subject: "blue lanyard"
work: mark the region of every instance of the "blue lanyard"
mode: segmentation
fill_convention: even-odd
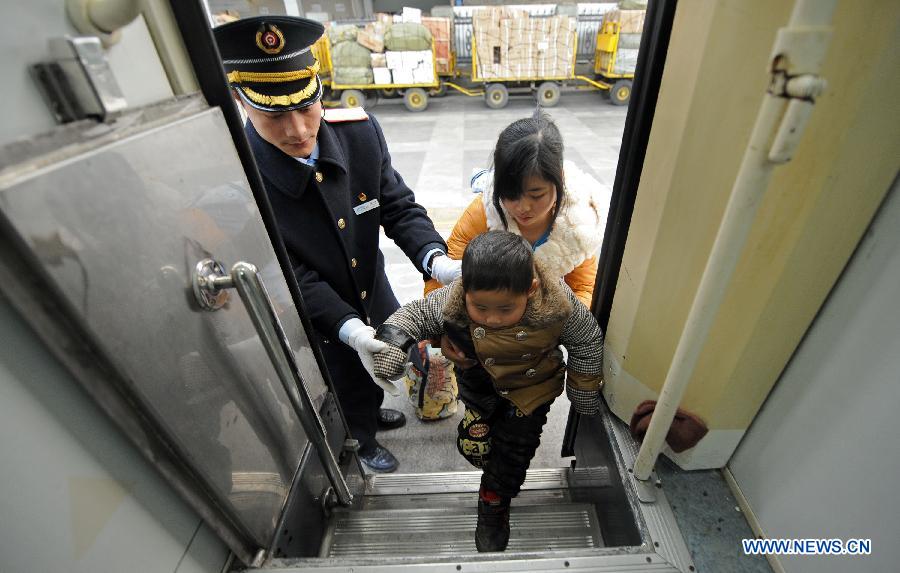
[[[552,229],[551,225],[545,232],[532,246],[534,250],[535,250],[543,244],[546,243],[550,235]]]

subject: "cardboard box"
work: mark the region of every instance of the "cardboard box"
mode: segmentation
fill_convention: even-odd
[[[412,71],[407,69],[393,69],[392,71],[393,84],[411,84],[416,83]]]
[[[569,77],[571,74],[571,66],[568,60],[562,57],[556,52],[550,51],[543,57],[535,59],[535,70],[537,77],[551,78],[562,77]]]
[[[435,79],[434,61],[430,50],[425,51],[404,51],[400,52],[388,51],[383,54],[386,69],[390,70],[393,84],[433,84]],[[384,72],[379,72],[379,76],[383,76]],[[381,83],[378,78],[375,83]],[[381,66],[372,66],[377,69]]]
[[[568,16],[532,18],[526,12],[502,7],[492,7],[478,10],[473,17],[479,75],[486,79],[505,78],[569,77],[572,73],[574,42],[575,20]]]
[[[408,69],[413,69],[417,67],[427,59],[430,64],[431,56],[431,51],[405,51],[400,53],[402,54],[403,68]]]
[[[368,30],[361,30],[357,35],[357,42],[373,52],[379,53],[384,52],[384,37]]]
[[[413,70],[414,83],[427,84],[433,83],[435,79],[433,69],[429,66],[427,67],[423,65]]]
[[[620,74],[633,74],[635,70],[638,56],[639,49],[621,49],[617,51],[613,72]]]
[[[402,14],[401,22],[406,22],[421,23],[422,18],[420,9],[408,7],[403,7]]]
[[[391,70],[387,68],[381,67],[373,67],[374,79],[374,83],[380,85],[390,84],[393,83]]]
[[[452,23],[451,19],[449,18],[423,17],[421,23],[427,27],[431,33],[434,40],[436,41],[449,41],[451,37]]]
[[[445,40],[443,41],[436,41],[434,45],[435,51],[435,57],[438,59],[443,59],[449,61],[450,57],[450,42]]]
[[[646,12],[645,10],[613,10],[604,14],[604,22],[618,22],[620,25],[620,33],[634,34],[635,33],[641,33],[643,29],[644,19]]]
[[[498,28],[503,12],[503,7],[485,7],[476,10],[473,16],[473,25],[477,32],[479,28],[483,30],[487,30],[493,28]]]
[[[386,60],[387,67],[392,70],[401,69],[404,67],[403,60],[403,52],[388,51],[384,53]]]

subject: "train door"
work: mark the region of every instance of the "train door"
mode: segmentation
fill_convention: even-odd
[[[311,492],[305,503],[329,496],[346,504],[360,475],[357,461],[344,450],[346,431],[333,394],[329,391],[286,284],[221,113],[195,96],[129,113],[109,125],[81,123],[20,146],[4,147],[0,204],[5,292],[114,420],[246,564],[270,554],[293,487]],[[296,531],[290,541],[299,548],[311,538]],[[302,527],[316,529],[323,526],[310,516]]]
[[[283,273],[278,243],[265,232],[265,206],[253,199],[259,177],[247,156],[209,34],[200,34],[194,3],[171,3],[206,99],[197,94],[125,113],[115,121],[101,124],[82,122],[0,150],[0,283],[6,296],[121,429],[234,552],[238,569],[262,571],[524,571],[686,571],[694,568],[663,492],[628,477],[637,450],[625,427],[609,415],[571,420],[580,436],[572,444],[577,466],[530,472],[512,515],[513,537],[505,554],[478,554],[473,545],[479,472],[363,476],[341,415],[307,330],[304,311]]]

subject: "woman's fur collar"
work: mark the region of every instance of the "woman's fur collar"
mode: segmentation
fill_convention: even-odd
[[[539,326],[566,319],[571,313],[573,309],[572,304],[560,277],[556,277],[547,273],[542,264],[536,260],[535,265],[536,275],[540,284],[535,294],[530,297],[524,314],[519,324]],[[457,279],[451,284],[443,310],[443,317],[444,321],[466,328],[471,322],[466,310],[464,292],[462,286],[462,279]]]
[[[571,161],[564,161],[564,170],[566,190],[565,202],[558,215],[547,241],[535,251],[535,260],[543,263],[545,272],[552,277],[563,277],[588,258],[596,255],[602,242],[611,196],[611,188],[601,184],[593,177],[580,169]],[[488,229],[503,229],[503,223],[493,205],[493,175],[491,174],[483,193],[483,197]],[[521,235],[517,223],[504,210],[509,232]]]

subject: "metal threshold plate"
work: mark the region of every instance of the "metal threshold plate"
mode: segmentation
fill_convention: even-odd
[[[319,557],[360,557],[426,555],[432,557],[477,553],[474,538],[477,515],[477,507],[451,508],[396,510],[339,511],[334,514]],[[511,536],[507,552],[536,552],[595,548],[604,547],[595,507],[589,504],[542,505],[517,507],[514,500],[510,515]]]
[[[358,511],[363,510],[389,509],[393,510],[404,509],[419,509],[425,507],[440,507],[444,508],[459,507],[477,507],[477,492],[468,492],[430,493],[398,495],[371,495],[358,497],[359,503],[353,508]],[[514,503],[518,505],[555,505],[572,503],[572,497],[569,489],[548,489],[546,490],[525,490],[521,492]]]
[[[481,470],[466,472],[449,472],[422,474],[373,474],[367,479],[366,496],[435,493],[449,493],[454,492],[465,493],[478,491],[482,474]],[[573,468],[557,468],[528,470],[526,480],[522,486],[522,490],[556,489],[574,487],[606,487],[610,485],[609,471],[607,467]]]

